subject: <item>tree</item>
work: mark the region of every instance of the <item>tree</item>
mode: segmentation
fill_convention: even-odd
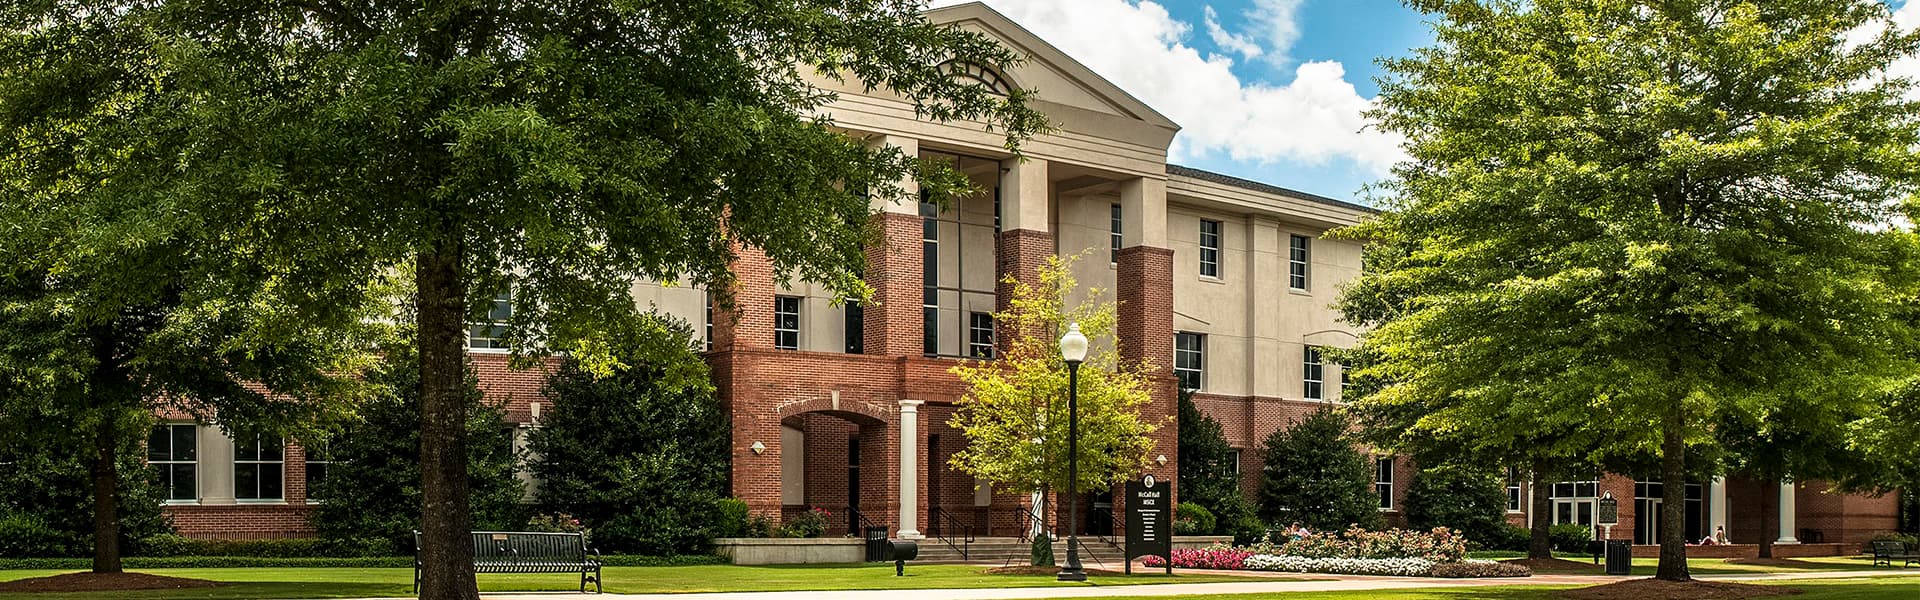
[[[597,548],[635,554],[698,554],[717,533],[716,501],[724,496],[728,475],[728,420],[704,361],[696,352],[692,331],[684,322],[650,313],[639,318],[616,356],[623,365],[608,377],[597,376],[570,360],[548,379],[544,396],[553,404],[528,437],[532,470],[540,482],[536,494],[542,510],[573,515],[593,531]]]
[[[1284,525],[1298,522],[1314,531],[1339,531],[1356,524],[1369,529],[1384,528],[1374,481],[1374,462],[1354,446],[1348,435],[1350,422],[1332,407],[1324,407],[1273,432],[1265,441],[1258,515],[1272,525]]]
[[[385,362],[366,376],[379,392],[359,406],[356,415],[339,428],[305,440],[309,459],[324,457],[328,461],[326,475],[310,493],[320,502],[308,516],[320,536],[338,540],[376,538],[388,542],[397,554],[413,552],[415,531],[420,530],[421,466],[417,459],[422,441],[419,406],[422,397],[417,359],[406,345],[394,345],[387,353]],[[471,490],[471,509],[475,525],[488,530],[517,530],[526,528],[523,485],[514,472],[519,459],[506,432],[511,430],[500,404],[487,402],[472,375],[463,384],[463,395],[473,406],[465,415],[464,428],[472,442],[466,446],[467,479]]]
[[[1070,269],[1074,259],[1050,256],[1030,281],[1007,280],[1014,287],[1007,311],[994,314],[995,329],[1006,338],[1004,354],[992,361],[969,361],[950,370],[968,386],[951,423],[967,437],[968,446],[951,457],[950,465],[983,481],[1010,489],[1062,490],[1069,495],[1110,488],[1147,466],[1154,445],[1149,435],[1161,425],[1143,420],[1139,412],[1150,400],[1146,382],[1152,366],[1121,361],[1113,335],[1115,304],[1101,301],[1099,290],[1087,290],[1085,302],[1069,307],[1066,300],[1079,289]],[[1078,480],[1068,480],[1068,368],[1061,357],[1058,338],[1074,322],[1090,340],[1090,350],[1079,369],[1078,404]]]
[[[1483,545],[1507,538],[1506,531],[1508,527],[1505,517],[1507,502],[1504,483],[1499,473],[1462,466],[1424,467],[1410,482],[1404,502],[1404,509],[1409,527],[1418,530],[1446,527],[1460,532],[1466,539]]]
[[[0,540],[0,557],[17,558],[33,556],[66,557],[92,552],[96,535],[91,466],[94,441],[83,435],[47,436],[33,433],[69,430],[71,424],[52,416],[14,413],[0,418],[0,491]],[[116,526],[119,548],[134,548],[146,537],[173,531],[160,510],[166,494],[156,484],[143,456],[144,428],[129,427],[126,436],[116,442]]]
[[[1916,191],[1916,105],[1905,98],[1911,82],[1885,74],[1887,64],[1920,48],[1920,36],[1891,29],[1886,5],[1868,0],[1617,2],[1503,2],[1420,0],[1414,5],[1435,15],[1436,43],[1406,58],[1388,60],[1377,117],[1383,129],[1406,136],[1410,160],[1398,166],[1378,199],[1389,211],[1347,233],[1413,249],[1407,261],[1361,276],[1393,280],[1414,291],[1402,311],[1373,326],[1367,342],[1380,355],[1381,395],[1492,397],[1498,402],[1537,402],[1541,419],[1575,405],[1606,415],[1578,427],[1602,441],[1601,455],[1641,452],[1657,457],[1662,480],[1676,483],[1703,472],[1686,455],[1730,409],[1803,402],[1792,390],[1828,386],[1879,389],[1888,373],[1910,372],[1892,346],[1908,336],[1891,316],[1910,288],[1901,264],[1914,241],[1895,223],[1896,200]],[[1659,579],[1686,581],[1683,485],[1668,485],[1663,512]],[[1477,411],[1461,418],[1499,418],[1504,411]]]
[[[1240,533],[1253,517],[1235,468],[1238,451],[1231,447],[1219,422],[1198,410],[1193,401],[1191,391],[1182,390],[1179,395],[1178,432],[1178,490],[1179,502],[1199,505],[1214,515],[1214,528],[1207,534]]]
[[[245,246],[240,264],[272,275],[302,321],[344,328],[359,321],[341,307],[362,304],[387,275],[406,271],[415,284],[410,306],[421,369],[423,599],[477,599],[470,559],[463,356],[467,328],[511,278],[515,309],[507,338],[519,354],[565,350],[602,375],[610,370],[605,325],[636,312],[629,291],[636,280],[689,281],[730,302],[730,266],[742,251],[766,255],[775,273],[823,284],[848,296],[861,296],[870,200],[907,201],[906,176],[937,195],[969,187],[962,173],[846,134],[826,115],[836,96],[823,83],[838,79],[907,100],[923,119],[972,122],[1004,132],[1008,149],[1048,126],[1021,90],[1004,96],[954,76],[948,62],[1006,67],[1020,58],[979,32],[932,24],[913,0],[603,3],[343,0],[322,2],[46,0],[11,4],[0,15],[12,43],[6,56],[42,75],[30,85],[10,85],[9,107],[56,107],[30,118],[42,131],[62,133],[67,114],[97,112],[157,136],[126,136],[102,141],[120,168],[147,176],[142,185],[170,192],[168,216],[220,230],[212,239]],[[39,167],[67,160],[51,134],[17,141],[43,150],[31,159]]]

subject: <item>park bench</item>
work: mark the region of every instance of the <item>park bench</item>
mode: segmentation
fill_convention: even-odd
[[[472,534],[473,566],[476,573],[580,573],[580,591],[584,593],[587,583],[592,582],[598,594],[601,590],[601,567],[598,551],[587,548],[584,533],[498,532],[476,531]],[[414,585],[416,592],[420,583],[422,563],[416,558]],[[415,531],[416,557],[419,553],[421,538],[420,532]]]
[[[1902,568],[1920,562],[1920,553],[1906,546],[1903,542],[1891,540],[1879,540],[1870,542],[1874,562],[1874,566],[1892,566],[1892,562],[1896,560],[1903,561]]]

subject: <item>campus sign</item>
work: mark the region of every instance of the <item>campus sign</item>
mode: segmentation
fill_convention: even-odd
[[[1161,482],[1149,473],[1139,481],[1126,483],[1127,506],[1125,543],[1126,563],[1126,573],[1131,574],[1132,562],[1135,558],[1146,556],[1160,556],[1165,559],[1167,573],[1172,574],[1171,550],[1172,546],[1174,499],[1170,482]]]

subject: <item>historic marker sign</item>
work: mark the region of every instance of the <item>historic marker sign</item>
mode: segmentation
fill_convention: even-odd
[[[1150,473],[1137,482],[1129,482],[1126,486],[1126,572],[1130,574],[1133,559],[1144,556],[1160,556],[1165,559],[1167,572],[1171,575],[1171,537],[1173,533],[1173,520],[1174,497],[1169,483],[1157,481]]]

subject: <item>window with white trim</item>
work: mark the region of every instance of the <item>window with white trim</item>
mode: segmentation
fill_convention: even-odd
[[[1303,373],[1303,395],[1306,399],[1315,400],[1324,399],[1323,390],[1324,365],[1322,360],[1320,347],[1315,346],[1304,346]]]
[[[1309,265],[1310,237],[1298,235],[1290,235],[1289,254],[1289,284],[1292,289],[1303,290],[1308,289],[1309,279]]]
[[[1201,276],[1217,278],[1220,274],[1221,221],[1201,219],[1200,224],[1199,251],[1199,271]]]
[[[990,313],[980,312],[971,312],[970,316],[969,329],[969,354],[972,358],[983,359],[994,359],[995,343],[995,335],[993,318]]]
[[[1505,490],[1507,497],[1507,504],[1506,511],[1510,513],[1518,513],[1523,511],[1524,501],[1522,484],[1517,467],[1511,467],[1506,468],[1506,483]]]
[[[268,438],[261,435],[244,436],[235,442],[234,465],[235,499],[240,500],[275,501],[284,499],[284,441],[279,437]]]
[[[776,349],[797,350],[800,332],[800,312],[801,298],[792,296],[775,296],[775,345]]]
[[[922,219],[923,237],[923,356],[935,356],[939,355],[939,246],[939,217],[942,207],[932,201],[928,190],[922,188],[918,212]]]
[[[1110,262],[1117,263],[1119,253],[1123,243],[1123,209],[1121,204],[1113,203],[1110,210]]]
[[[148,463],[157,471],[167,502],[197,501],[197,426],[193,424],[164,424],[153,427],[148,444]]]
[[[489,308],[484,322],[471,324],[468,347],[475,349],[504,349],[509,347],[506,337],[510,320],[513,314],[511,289],[501,292],[494,297],[492,304]]]
[[[713,324],[715,312],[714,308],[714,299],[711,292],[707,292],[705,300],[704,348],[707,352],[713,350],[714,338],[714,328]]]
[[[331,467],[335,462],[330,441],[316,443],[310,446],[303,446],[304,458],[304,478],[307,501],[311,503],[318,502],[321,496],[319,490],[323,486]]]
[[[1176,332],[1176,338],[1174,370],[1181,390],[1194,391],[1201,389],[1204,383],[1205,349],[1205,334],[1189,332]]]
[[[1376,458],[1376,470],[1375,485],[1380,510],[1393,510],[1394,470],[1396,459],[1390,456]]]

